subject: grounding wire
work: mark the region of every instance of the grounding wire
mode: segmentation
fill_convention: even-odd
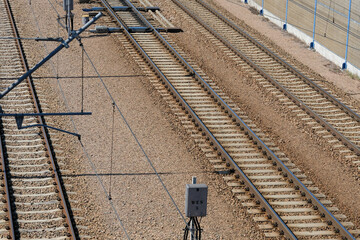
[[[27,37],[29,38],[25,37],[18,37],[20,38],[14,37],[0,37],[1,40],[31,40],[40,41],[43,39],[41,38],[33,38]],[[42,38],[45,39],[50,39],[48,38]],[[52,38],[55,40],[57,39]]]
[[[292,26],[304,31],[305,33],[306,34],[307,34],[306,32],[312,32],[312,30],[307,29],[304,27],[303,26],[291,23],[292,24],[288,23],[289,24]],[[266,14],[264,14],[263,17],[270,19],[279,20],[277,21],[282,21],[284,20],[274,15],[273,16]],[[335,43],[343,46],[347,46],[345,45],[347,44],[340,41],[333,38],[331,38],[327,37],[328,40],[330,40]],[[352,50],[360,51],[360,48],[359,48],[354,45],[350,45],[349,43],[349,49],[354,49]],[[317,32],[315,32],[315,35],[318,36],[323,36],[323,35]],[[352,32],[351,30],[350,32]]]
[[[103,86],[107,92],[110,98],[111,99],[122,118],[127,127],[144,155],[146,159],[156,175],[160,182],[162,186],[168,195],[179,214],[185,223],[186,224],[187,224],[186,220],[172,196],[168,190],[159,174],[141,144],[136,136],[136,135],[127,121],[125,117],[116,103],[108,88],[105,83],[101,77],[100,73],[97,70],[84,47],[83,45],[82,47],[89,61],[93,67],[99,78]]]
[[[84,110],[84,51],[82,48],[81,53],[81,58],[82,62],[81,60],[82,65],[81,66],[81,112],[85,111]],[[81,41],[81,39],[79,39],[80,45],[81,46],[83,45]]]
[[[327,19],[331,18],[330,17],[330,13],[331,9],[332,0],[330,0],[330,2],[328,14]],[[326,37],[328,26],[329,21],[326,21],[326,25],[324,33],[324,37]],[[333,19],[333,24],[334,22],[334,17]]]
[[[107,199],[109,199],[109,196],[107,192],[104,184],[101,179],[99,174],[98,173],[95,165],[91,159],[85,147],[81,141],[79,141],[80,144],[85,155],[88,160],[88,164],[89,163],[99,182]],[[118,212],[117,211],[114,204],[110,199],[109,203],[114,212],[115,215],[118,220],[121,227],[124,232],[124,233],[129,240],[131,239],[128,233],[127,232]],[[63,99],[64,103],[65,106],[68,112],[70,112],[70,110],[68,102],[65,96],[65,94],[60,82],[59,78],[57,78],[57,83]],[[42,32],[40,28],[34,11],[31,5],[30,4],[30,8],[36,24],[39,34],[42,35]],[[75,132],[78,132],[78,130],[73,119],[70,115],[70,119],[72,123]],[[56,72],[54,64],[52,60],[49,60],[50,64],[52,67],[53,72],[56,76]],[[49,51],[47,47],[46,43],[43,43],[43,46],[47,54],[49,54]]]
[[[298,25],[294,23],[287,23],[299,29],[305,31],[303,32],[312,32],[312,30],[307,29],[300,25]],[[279,17],[274,14],[273,16],[266,14],[264,14],[264,17],[280,21],[284,21],[283,19]],[[345,46],[346,46],[346,44],[337,40],[336,39],[327,37],[327,39],[332,41],[340,45]],[[358,51],[360,51],[360,48],[359,48],[353,44],[351,46],[349,43],[349,48]],[[230,2],[235,4],[239,6],[241,6],[238,1],[232,0],[227,0]],[[357,35],[355,36],[353,37],[360,38],[355,32],[350,30],[350,33]],[[298,5],[300,4],[295,1],[296,0],[289,0],[291,1]],[[320,34],[318,34],[320,33],[315,32],[315,35],[318,36],[324,36]],[[304,10],[308,11],[310,10],[306,9]],[[320,16],[318,13],[317,16]],[[322,21],[326,21],[326,22],[328,21],[324,20]],[[334,26],[338,28],[340,27]],[[358,22],[357,24],[359,24]],[[304,33],[306,34],[308,33]]]
[[[110,164],[109,187],[109,198],[111,199],[112,182],[113,164],[113,158],[114,140],[114,136],[115,114],[115,105],[113,101],[112,106],[112,125],[111,138],[111,142],[110,159]]]

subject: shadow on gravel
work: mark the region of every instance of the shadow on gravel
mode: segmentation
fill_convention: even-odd
[[[62,177],[82,177],[91,176],[89,177],[98,176],[121,176],[149,176],[156,175],[156,174],[152,172],[152,173],[112,173],[107,173],[89,174],[62,174]],[[215,173],[212,171],[195,171],[193,172],[161,172],[157,174],[162,175],[177,175],[192,174],[211,173]]]
[[[31,78],[36,79],[58,79],[80,79],[83,77],[79,76],[61,76],[57,77],[51,76],[40,77],[34,76]],[[119,76],[113,75],[115,76],[101,76],[101,78],[130,78],[141,77],[145,77],[145,75],[117,75]],[[3,80],[15,80],[19,79],[17,77],[11,78],[1,78],[0,76],[0,81]],[[98,78],[97,74],[96,76],[84,76],[84,78]]]

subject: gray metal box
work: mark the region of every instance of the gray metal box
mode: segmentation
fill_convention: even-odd
[[[63,5],[64,11],[71,10],[72,12],[73,8],[73,0],[63,0]],[[71,7],[70,8],[70,9],[67,8]]]
[[[199,217],[206,216],[207,204],[207,198],[208,186],[205,184],[186,184],[185,206],[185,213],[187,217]]]

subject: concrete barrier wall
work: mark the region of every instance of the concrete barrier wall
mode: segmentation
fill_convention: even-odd
[[[330,0],[318,0],[316,21],[315,28],[315,40],[314,49],[326,58],[341,67],[345,61],[346,43],[347,34],[348,8],[349,0],[340,1]],[[313,31],[315,0],[288,0],[287,31],[297,37],[308,45],[313,41]],[[360,77],[360,1],[352,0],[352,5],[349,40],[347,70],[352,73]],[[275,24],[282,28],[285,24],[286,0],[264,0],[264,4],[263,15]],[[259,11],[262,10],[262,0],[247,0],[248,4]],[[244,3],[246,0],[238,0]]]

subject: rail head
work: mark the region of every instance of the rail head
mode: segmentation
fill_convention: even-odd
[[[339,221],[335,217],[311,192],[286,166],[259,138],[252,132],[250,128],[246,128],[246,124],[242,123],[242,127],[245,127],[251,136],[254,141],[259,142],[262,149],[266,149],[265,150],[264,154],[269,156],[273,160],[280,166],[281,171],[283,171],[283,175],[289,178],[292,183],[294,183],[295,187],[298,188],[302,195],[310,200],[316,209],[320,211],[322,216],[332,223],[340,233],[342,235],[351,239],[355,239]],[[283,92],[284,92],[286,96],[295,101],[294,103],[307,112],[311,116],[316,119],[317,122],[323,125],[324,128],[327,123],[327,130],[332,132],[341,140],[345,140],[345,143],[350,145],[353,151],[358,150],[357,146],[350,142],[345,137],[319,116],[315,113],[301,101],[294,96],[278,83],[277,81],[267,74],[266,74],[264,70],[259,67],[253,62],[232,45],[225,39],[218,34],[206,24],[196,17],[194,13],[193,13],[177,0],[173,0],[176,4],[186,12],[207,29],[215,33],[218,38],[227,46],[238,54],[264,77],[274,83],[275,86]],[[232,111],[226,104],[224,105],[228,111]]]
[[[67,203],[63,190],[61,181],[58,172],[58,168],[56,164],[55,155],[51,147],[48,134],[45,127],[41,126],[41,131],[44,138],[44,141],[47,153],[50,159],[54,178],[55,178],[56,184],[58,191],[59,196],[61,200],[62,211],[63,211],[69,232],[68,237],[72,239],[77,239],[77,237],[74,226]],[[10,20],[13,30],[19,54],[25,71],[29,71],[29,68],[22,44],[20,40],[20,35],[17,28],[14,16],[13,16],[9,0],[5,0],[5,4],[6,4],[9,15]],[[34,106],[37,113],[41,113],[41,108],[31,76],[30,76],[25,79],[27,80],[31,95],[33,99]],[[44,120],[42,116],[38,116],[38,120],[41,125],[45,125]],[[12,234],[14,236],[13,239],[17,239],[17,234],[16,236],[14,231]]]
[[[208,141],[213,142],[219,148],[218,153],[219,156],[222,156],[223,161],[227,161],[228,166],[233,166],[233,169],[238,173],[237,176],[241,176],[244,180],[243,182],[248,186],[249,191],[253,192],[253,196],[259,199],[264,205],[263,209],[267,212],[270,217],[278,223],[278,225],[282,232],[288,236],[292,236],[292,239],[296,239],[296,238],[289,228],[286,225],[278,214],[274,210],[253,184],[221,145],[201,120],[177,91],[166,77],[141,47],[131,35],[129,32],[130,39],[131,39],[136,47],[150,64],[155,71],[162,80],[162,83],[167,85],[171,95],[174,97],[175,101],[179,102],[179,106],[182,107],[185,112],[196,123],[194,124],[198,126],[198,130],[202,132],[202,135],[206,137]],[[221,100],[223,104],[226,104],[208,84],[189,66],[197,75],[198,81],[203,83],[212,90],[215,95]],[[168,42],[166,48],[175,50]],[[180,58],[188,64],[176,51],[178,59]],[[243,121],[241,122],[246,125]]]
[[[358,122],[360,122],[360,116],[350,108],[336,98],[302,73],[289,63],[271,50],[255,39],[248,33],[244,30],[239,28],[237,25],[221,14],[214,9],[207,3],[202,0],[195,0],[215,15],[249,40],[265,52],[266,52],[272,57],[286,68],[298,77],[304,80],[305,84],[306,83],[316,91],[322,95],[327,99],[337,105],[343,108],[347,114]],[[174,2],[178,2],[178,0],[173,0]]]
[[[262,68],[258,66],[250,59],[243,53],[235,47],[209,26],[204,22],[200,19],[181,3],[177,0],[173,0],[176,4],[191,16],[205,28],[209,31],[222,42],[228,47],[236,54],[246,62],[255,70],[266,79],[282,92],[292,101],[300,108],[305,111],[328,131],[332,133],[334,137],[336,137],[339,141],[343,142],[345,146],[346,146],[358,156],[360,156],[360,150],[358,146],[352,142],[346,137],[337,130],[329,123],[327,122],[310,108],[295,96],[277,81],[268,74]]]
[[[252,194],[250,195],[255,197],[261,201],[263,205],[264,212],[267,212],[269,216],[271,216],[272,220],[276,221],[281,233],[285,234],[293,239],[296,239],[295,235],[292,232],[283,221],[281,218],[257,189],[251,181],[226,151],[223,147],[202,121],[192,109],[186,101],[180,94],[166,77],[137,42],[131,35],[128,31],[125,31],[128,37],[150,65],[162,81],[162,84],[166,84],[167,87],[174,99],[185,112],[189,118],[193,120],[198,129],[207,140],[207,141],[211,142],[217,146],[217,150],[218,156],[222,158],[226,163],[227,161],[227,166],[231,166],[237,172],[237,176],[244,178],[243,182],[247,187]],[[203,83],[205,87],[207,87],[219,98],[219,102],[226,104],[208,84],[196,73],[194,69],[189,65],[194,72],[197,76],[197,81],[201,84]],[[167,44],[167,48],[175,50],[166,40],[162,38]],[[178,59],[180,58],[187,64],[188,64],[176,51]],[[110,11],[111,15],[116,15],[115,12]],[[101,0],[102,2],[106,2],[106,0]],[[119,19],[119,25],[122,21]],[[246,125],[242,120],[240,121]],[[111,10],[111,7],[107,9]],[[255,135],[251,130],[250,131]]]
[[[176,58],[195,76],[195,78],[204,90],[212,97],[225,112],[229,114],[229,117],[233,117],[233,121],[245,132],[254,143],[259,145],[259,149],[262,149],[262,153],[279,165],[279,171],[283,172],[283,177],[288,177],[290,182],[295,183],[303,195],[315,202],[317,208],[333,221],[335,224],[339,223],[340,231],[343,231],[341,223],[335,218],[307,188],[265,144],[250,128],[226,103],[211,87],[169,43],[137,10],[128,0],[125,1],[129,4],[137,15],[152,29],[152,33],[157,37],[159,41],[163,43],[169,51],[173,53]],[[298,239],[286,225],[281,218],[257,189],[222,146],[215,137],[177,91],[166,77],[151,59],[140,45],[128,31],[125,31],[126,35],[156,73],[167,87],[174,99],[185,112],[188,116],[193,121],[207,141],[211,142],[217,146],[216,150],[219,156],[226,162],[228,167],[232,167],[237,172],[236,176],[244,178],[243,182],[253,194],[253,196],[260,200],[263,205],[263,210],[268,213],[271,218],[278,223],[278,226],[284,234],[292,239]],[[122,21],[117,17],[115,12],[112,11],[111,7],[105,0],[101,0],[118,22],[122,25]]]

